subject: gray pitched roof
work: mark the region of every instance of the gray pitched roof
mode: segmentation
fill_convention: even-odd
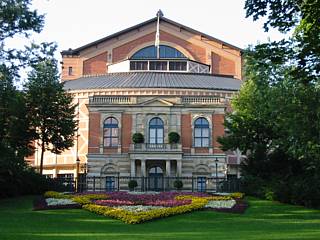
[[[180,73],[160,72],[126,72],[122,73],[112,73],[104,75],[82,77],[78,79],[66,81],[63,87],[67,90],[103,89],[114,88],[172,88],[195,89],[202,89],[238,91],[242,82],[242,81],[231,77],[205,74]]]

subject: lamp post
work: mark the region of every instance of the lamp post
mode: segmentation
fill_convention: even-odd
[[[75,183],[76,191],[78,191],[78,185],[79,173],[80,161],[80,160],[77,156],[76,163],[76,183],[75,181],[76,185]]]
[[[218,192],[218,163],[219,161],[217,157],[215,159],[215,163],[216,177],[216,192]]]

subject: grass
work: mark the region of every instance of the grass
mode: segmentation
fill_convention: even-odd
[[[221,240],[228,239],[243,239],[247,240],[256,239],[262,240],[287,239],[293,240],[310,239],[320,239],[320,211],[266,201],[250,198],[249,201],[250,206],[244,215],[202,211],[157,220],[138,225],[128,225],[120,221],[101,216],[79,209],[36,211],[32,211],[32,204],[33,196],[19,198],[0,200],[0,240],[13,239],[25,240],[32,239],[44,239],[48,240],[57,239],[62,239],[66,240],[73,239],[84,240],[107,239],[150,239],[154,240],[159,239],[217,239]]]

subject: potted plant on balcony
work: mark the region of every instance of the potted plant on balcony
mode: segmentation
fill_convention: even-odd
[[[128,183],[129,190],[132,191],[136,188],[135,187],[139,186],[138,185],[137,181],[135,180],[130,180]]]
[[[180,139],[180,135],[176,132],[170,132],[168,136],[169,143],[171,144],[175,144],[179,143]]]
[[[174,186],[179,192],[183,187],[183,182],[180,180],[178,179],[174,181]]]
[[[144,143],[144,135],[141,133],[134,133],[132,136],[132,140],[134,144],[139,144]]]

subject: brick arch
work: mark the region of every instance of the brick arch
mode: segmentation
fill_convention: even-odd
[[[185,40],[163,31],[160,31],[160,44],[164,43],[164,42],[172,44],[174,46],[180,46],[180,49],[184,49],[191,55],[193,60],[205,63],[206,61],[206,50],[199,46],[193,44]],[[145,35],[146,36],[141,37],[117,47],[112,50],[112,62],[115,63],[127,59],[133,51],[134,49],[147,43],[149,44],[155,41],[155,32],[150,33]]]

